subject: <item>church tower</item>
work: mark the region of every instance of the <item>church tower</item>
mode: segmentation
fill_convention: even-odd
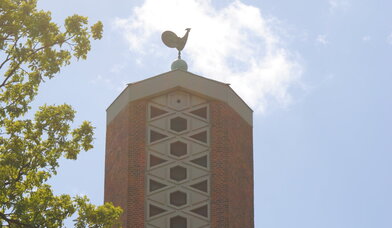
[[[124,209],[122,221],[124,227],[139,228],[253,228],[253,169],[252,146],[252,111],[230,87],[229,85],[177,69],[145,80],[129,84],[107,110],[107,125],[105,179],[105,199]]]
[[[126,88],[107,109],[106,155],[105,166],[105,202],[111,202],[123,208],[122,223],[125,228],[254,228],[253,207],[253,161],[252,138],[252,111],[228,84],[205,78],[188,72],[186,64],[179,56],[179,60],[173,62],[172,71],[137,82],[129,84]],[[164,35],[171,41],[174,33],[166,32],[162,37],[167,46]]]

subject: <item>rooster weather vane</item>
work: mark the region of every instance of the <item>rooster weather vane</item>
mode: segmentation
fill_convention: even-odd
[[[187,27],[185,35],[181,38],[177,36],[174,32],[170,31],[167,31],[163,32],[161,37],[164,44],[169,47],[172,48],[176,48],[178,51],[178,59],[181,59],[181,52],[184,48],[188,38],[188,35],[191,29]]]

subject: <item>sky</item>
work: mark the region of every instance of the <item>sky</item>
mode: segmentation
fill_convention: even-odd
[[[88,195],[94,204],[102,204],[103,199],[106,109],[127,84],[169,71],[171,63],[176,57],[176,51],[163,45],[160,39],[161,33],[170,29],[182,37],[187,27],[192,28],[182,56],[187,63],[190,72],[227,83],[254,109],[254,132],[255,228],[392,228],[392,24],[392,1],[380,0],[241,0],[135,0],[131,1],[85,0],[40,0],[38,7],[52,12],[53,20],[60,24],[69,15],[77,14],[88,16],[91,22],[101,20],[105,26],[103,40],[92,42],[92,49],[86,61],[77,61],[62,69],[61,73],[41,86],[40,92],[33,105],[69,103],[77,110],[75,127],[84,120],[90,120],[95,127],[94,149],[88,152],[82,152],[76,161],[62,160],[58,175],[50,181],[57,194],[66,193]]]

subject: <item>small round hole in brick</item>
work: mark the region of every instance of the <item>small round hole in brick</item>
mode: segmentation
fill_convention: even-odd
[[[177,103],[181,103],[181,100],[179,99],[177,99]]]

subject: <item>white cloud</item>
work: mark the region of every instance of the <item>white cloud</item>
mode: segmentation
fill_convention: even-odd
[[[283,105],[290,103],[291,97],[288,91],[291,86],[298,81],[303,69],[294,54],[284,46],[278,35],[273,32],[273,20],[266,19],[256,7],[245,4],[238,0],[231,3],[225,7],[218,9],[213,6],[210,0],[147,0],[139,7],[134,8],[130,17],[125,19],[116,19],[115,24],[123,33],[130,46],[130,49],[143,58],[146,53],[159,55],[167,48],[160,42],[160,36],[163,31],[170,30],[181,36],[185,33],[184,28],[192,27],[187,44],[184,50],[183,57],[188,63],[190,71],[224,82],[229,83],[240,96],[257,111],[263,111],[271,100]],[[173,54],[177,51],[173,49]]]
[[[369,42],[371,39],[372,38],[368,35],[364,36],[362,38],[363,43],[364,42]]]
[[[120,92],[124,89],[128,82],[125,80],[118,77],[114,81],[113,76],[109,77],[100,75],[98,75],[93,79],[88,82],[93,85],[100,86],[104,85],[106,88]]]
[[[328,1],[330,12],[335,12],[337,10],[347,10],[351,5],[349,0],[330,0]]]
[[[323,45],[329,44],[328,43],[328,41],[326,35],[318,35],[316,39],[317,42]]]
[[[392,45],[392,34],[391,32],[387,38],[387,40],[388,44]]]
[[[125,68],[126,67],[126,63],[124,62],[122,63],[117,63],[112,66],[110,70],[111,73],[118,73],[122,72]]]

